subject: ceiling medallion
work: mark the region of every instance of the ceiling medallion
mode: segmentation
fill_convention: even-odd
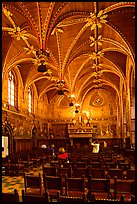
[[[89,104],[92,106],[97,106],[95,107],[100,106],[104,105],[104,98],[98,93],[96,94],[93,95],[95,96],[92,96]]]

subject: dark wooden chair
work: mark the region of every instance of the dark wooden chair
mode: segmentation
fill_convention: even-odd
[[[82,155],[81,157],[81,161],[84,161],[87,165],[87,163],[90,159],[90,156],[89,155],[85,156],[87,155]]]
[[[91,165],[95,168],[98,167],[96,168],[103,166],[103,164],[104,164],[102,159],[97,159],[93,158],[95,159],[91,159],[88,161],[86,161],[86,165]]]
[[[67,202],[71,203],[72,201],[72,203],[75,202],[79,202],[79,203],[83,202],[87,202],[86,198],[86,194],[84,192],[81,197],[67,196],[63,195],[62,197],[58,191],[57,196],[57,202],[64,202],[62,203]]]
[[[15,188],[13,193],[4,193],[3,191],[2,196],[2,203],[5,202],[9,203],[8,202],[14,203],[19,202],[19,195],[17,189],[16,190]]]
[[[106,169],[109,168],[116,168],[117,167],[117,163],[115,162],[104,162],[104,165]]]
[[[46,192],[42,195],[31,195],[25,194],[25,192],[26,191],[22,190],[22,202],[32,202],[30,203],[34,202],[38,202],[36,203],[43,202],[49,202],[50,200],[49,201],[49,196],[48,192]]]
[[[73,173],[72,176],[75,177],[82,177],[83,174],[85,177],[85,178],[89,178],[88,177],[90,173],[90,166],[82,167],[77,167],[77,165],[74,165],[73,169]]]
[[[120,162],[122,163],[118,163],[118,168],[120,168],[121,170],[121,167],[124,171],[130,169],[131,169],[131,164],[130,163],[126,163]]]
[[[28,171],[29,173],[29,170],[33,170],[33,161],[30,161],[29,154],[30,153],[21,153],[20,155],[21,163],[25,165],[25,171]]]
[[[57,176],[61,175],[64,176],[65,176],[67,173],[68,177],[72,177],[72,168],[70,164],[70,167],[66,168],[67,167],[59,167],[58,165],[57,170]]]
[[[65,176],[67,173],[68,177],[72,177],[72,167],[71,166],[67,168],[63,167],[61,167],[57,166],[57,176],[60,176],[61,174],[62,178],[62,185],[65,186]]]
[[[91,166],[90,171],[90,173],[93,179],[94,178],[106,178],[107,172],[106,174],[105,168],[92,168]]]
[[[122,195],[120,199],[120,200],[112,198],[100,199],[102,198],[96,198],[95,194],[93,192],[90,199],[91,204],[92,203],[96,202],[99,203],[111,203],[109,204],[114,203],[114,204],[117,203],[124,203],[124,199]]]
[[[73,167],[74,165],[78,168],[82,168],[86,167],[86,163],[83,161],[78,161],[74,162],[74,163]]]
[[[111,162],[109,163],[114,162],[112,158],[108,157],[103,157],[104,164],[105,163],[109,162],[107,163]]]
[[[9,156],[5,156],[7,157],[2,158],[2,173],[5,175],[9,175],[10,165],[10,163]]]
[[[131,196],[134,196],[135,194],[135,180],[131,180],[119,179],[116,177],[114,179],[114,199],[120,199],[120,196],[123,195],[124,197],[124,201],[127,202],[131,201]]]
[[[91,156],[90,159],[91,162],[99,162],[100,161],[100,157],[98,155],[96,156]]]
[[[111,198],[110,187],[110,179],[108,175],[107,178],[102,178],[104,179],[98,178],[92,178],[91,174],[88,179],[88,192],[87,197],[90,202],[91,200],[91,195],[94,193],[97,199],[102,199]]]
[[[65,195],[68,196],[77,197],[81,197],[83,193],[86,193],[87,195],[87,191],[85,187],[85,178],[84,174],[81,178],[76,177],[78,178],[74,177],[76,178],[73,177],[71,178],[66,175],[65,176]]]
[[[40,172],[38,175],[27,175],[25,172],[24,174],[24,180],[25,194],[28,195],[42,195],[44,191],[44,188],[42,186],[42,180]]]
[[[71,155],[70,160],[72,162],[77,162],[79,159],[79,155]]]
[[[91,161],[89,165],[93,168],[101,168],[102,166],[102,165],[101,161]]]
[[[125,159],[123,158],[117,158],[116,156],[116,162],[119,163],[125,163]]]
[[[127,169],[125,176],[125,179],[130,179],[128,180],[132,179],[135,179],[135,169]]]
[[[43,152],[42,148],[38,148],[37,153],[36,151],[37,155],[37,158],[40,159],[40,164],[46,164],[47,160],[47,156],[44,155],[44,150]]]
[[[42,167],[43,175],[43,181],[45,178],[44,177],[46,173],[46,176],[57,176],[57,167],[55,166],[47,166],[43,165]]]
[[[60,166],[61,165],[61,161],[57,160],[53,160],[53,162],[51,159],[50,164],[50,166],[57,167],[55,166]]]
[[[38,158],[36,150],[31,150],[33,151],[29,152],[29,157],[30,161],[34,162],[33,163],[33,167],[39,167],[41,162],[40,163],[40,158]]]
[[[63,162],[62,164],[64,168],[69,168],[71,166],[73,169],[74,162]]]
[[[18,155],[11,155],[9,158],[10,161],[9,168],[10,175],[19,175],[20,173],[25,171],[25,165],[22,163],[21,162]]]
[[[116,176],[120,179],[123,179],[124,175],[123,169],[111,168],[107,168],[107,173],[110,177],[110,179],[114,179],[115,175]]]
[[[85,182],[85,187],[87,187],[88,178],[90,174],[90,166],[82,167],[81,168],[76,166],[77,165],[74,165],[73,170],[72,177],[81,178],[84,174]]]
[[[59,191],[62,196],[64,194],[63,190],[62,177],[61,175],[57,176],[48,176],[45,174],[43,178],[43,180],[45,192],[48,192],[49,194],[50,200],[52,203],[53,199],[57,199],[57,191],[58,193]]]

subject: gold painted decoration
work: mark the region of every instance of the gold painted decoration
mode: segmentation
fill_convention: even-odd
[[[96,69],[100,68],[104,65],[100,64],[95,64],[95,62],[92,66],[93,70],[95,68]]]
[[[99,76],[100,77],[103,73],[102,69],[101,71],[95,72],[92,73],[92,76],[95,77]]]
[[[12,13],[3,7],[2,10],[5,15],[11,23],[13,26],[13,27],[17,27],[16,26],[14,22],[11,17],[12,15],[13,17]]]
[[[102,64],[99,62],[100,58],[104,56],[104,53],[100,50],[99,52],[98,47],[98,46],[102,46],[102,35],[99,35],[98,37],[98,28],[102,28],[102,24],[108,23],[106,19],[108,15],[104,15],[104,11],[102,10],[100,10],[97,14],[97,3],[95,3],[95,13],[90,12],[90,17],[87,18],[88,24],[87,22],[87,26],[91,26],[91,30],[94,30],[94,37],[92,36],[90,36],[90,43],[91,41],[90,47],[95,46],[95,51],[90,55],[90,59],[94,60],[94,62],[91,68],[96,70],[90,75],[96,78],[93,81],[94,85],[92,86],[96,89],[97,87],[97,89],[101,86],[102,86],[101,82],[102,82],[101,78],[100,78],[103,73],[103,72],[99,70],[102,68]]]
[[[98,53],[94,52],[89,56],[93,59],[100,59],[100,57],[103,57],[104,53],[101,51],[97,52]]]
[[[95,79],[94,78],[93,83],[96,83],[97,84],[102,82],[102,79]]]
[[[59,80],[57,77],[50,75],[49,76],[47,75],[44,77],[53,82],[55,82]],[[45,73],[45,72],[44,71],[44,73]]]
[[[51,35],[53,35],[57,32],[62,33],[64,33],[64,30],[58,27],[55,27],[52,32]]]
[[[97,106],[95,107],[100,106],[104,105],[104,99],[99,93],[99,92],[95,93],[91,98],[89,104],[91,106]]]
[[[26,48],[25,46],[24,49],[27,54],[31,54],[32,52],[36,57],[36,51],[34,47],[35,46],[30,46]]]
[[[88,24],[87,22],[87,26],[91,26],[91,30],[93,30],[97,27],[96,26],[99,28],[102,28],[102,24],[108,23],[107,22],[107,20],[106,19],[108,15],[103,15],[103,10],[100,10],[98,14],[96,16],[96,14],[91,12],[89,17],[87,18]]]
[[[43,73],[43,75],[47,74],[51,76],[52,72],[49,68],[47,71]]]
[[[98,35],[100,36],[96,39],[92,36],[90,36],[90,40],[91,42],[90,46],[91,48],[94,44],[95,46],[95,42],[96,43],[101,46],[102,46],[102,43],[100,42],[102,39],[102,35]]]

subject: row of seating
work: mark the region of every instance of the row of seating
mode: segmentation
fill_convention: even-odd
[[[80,178],[71,178],[66,175],[65,176],[65,189],[62,184],[62,179],[61,175],[59,176],[48,176],[45,174],[43,182],[44,185],[42,185],[42,178],[40,174],[40,172],[38,176],[24,174],[25,190],[22,191],[22,201],[25,202],[35,201],[35,202],[39,201],[40,202],[53,202],[56,198],[56,201],[61,202],[67,202],[68,198],[70,198],[69,201],[80,202],[107,201],[118,201],[129,202],[133,201],[133,198],[135,198],[135,181],[133,180],[122,180],[115,177],[114,182],[114,194],[110,192],[110,181],[108,176],[106,179],[96,179],[89,176],[88,180],[88,184],[87,188],[85,188],[85,184],[84,175]],[[18,202],[19,198],[16,190],[14,193],[15,194],[14,198],[10,195],[6,196],[5,192],[4,194],[3,192],[2,197],[3,202],[8,201],[9,198],[11,203],[12,199],[14,199],[14,202]]]
[[[37,151],[30,151],[32,152],[14,153],[13,153],[8,156],[4,158],[2,158],[2,166],[5,170],[5,175],[10,175],[14,174],[19,175],[20,173],[21,172],[26,171],[28,172],[34,168],[32,167],[39,167],[42,163],[46,163],[48,156],[44,156],[44,153],[39,151],[39,155]]]
[[[31,152],[25,152],[15,153],[17,152],[11,153],[13,154],[6,158],[3,158],[2,161],[2,166],[5,168],[5,172],[7,173],[7,175],[14,172],[18,174],[22,169],[26,171],[28,171],[34,167],[38,167],[39,166],[43,163],[45,164],[45,163],[49,162],[53,159],[49,152],[43,151],[42,149],[38,148],[38,149],[30,151]],[[121,154],[120,159],[113,151],[108,150],[97,154],[88,152],[90,153],[86,155],[84,153],[80,153],[74,152],[69,153],[69,158],[70,162],[85,162],[81,164],[83,165],[83,167],[87,165],[91,165],[94,167],[99,167],[101,168],[103,166],[113,168],[119,168],[130,169],[131,167],[131,163],[129,162],[130,163],[125,162],[125,159]]]
[[[92,161],[99,161],[97,162],[101,161],[102,163],[105,162],[103,163],[109,162],[113,162],[117,164],[122,163],[126,163],[128,159],[128,163],[132,164],[133,162],[126,156],[121,153],[122,154],[117,154],[116,152],[112,151],[106,149],[104,152],[99,152],[98,154],[94,153],[90,153],[85,155],[84,153],[76,153],[76,152],[71,154],[72,159],[74,156],[75,158],[75,162],[76,160],[79,161],[87,161],[85,162]]]
[[[129,163],[125,162],[124,163],[122,162],[118,163],[111,161],[112,162],[108,161],[110,162],[106,161],[105,162],[99,161],[92,161],[88,160],[90,161],[70,161],[71,165],[74,166],[72,165],[77,165],[79,167],[85,167],[89,165],[92,165],[90,166],[99,168],[103,167],[118,168],[123,168],[123,170],[131,169],[131,164],[128,162]],[[51,159],[50,164],[51,165],[58,164],[60,165],[64,165],[61,163],[65,163],[62,161],[58,161],[60,160],[52,161]]]
[[[60,165],[59,161],[51,161],[50,164],[50,166],[44,166],[43,164],[43,170],[45,173],[46,171],[48,175],[54,175],[54,176],[60,173],[66,173],[71,176],[81,176],[84,174],[87,178],[91,173],[92,177],[101,178],[105,178],[108,174],[113,180],[114,176],[116,176],[121,179],[134,179],[135,177],[135,169],[131,169],[129,168],[125,169],[121,167],[122,168],[112,168],[108,166],[99,167],[95,165],[86,165],[88,166],[83,165],[83,162],[64,162]]]
[[[43,165],[43,175],[39,174],[38,179],[40,178],[39,183],[37,179],[31,175],[24,174],[24,184],[28,183],[25,178],[28,176],[30,178],[32,176],[32,178],[30,181],[35,188],[35,192],[40,193],[39,189],[37,185],[38,182],[40,187],[41,185],[43,189],[39,195],[40,196],[45,196],[42,192],[48,193],[48,197],[50,200],[54,199],[58,199],[58,196],[66,197],[66,199],[69,197],[79,199],[83,199],[82,202],[93,201],[93,199],[103,201],[103,199],[109,200],[113,200],[117,201],[121,200],[121,192],[120,194],[122,188],[122,197],[124,193],[124,202],[128,200],[129,202],[135,193],[134,190],[134,184],[135,170],[128,168],[126,170],[122,168],[112,168],[103,166],[103,168],[90,166],[90,165],[83,166],[83,157],[87,162],[89,157],[83,155],[82,161],[78,160],[70,161],[69,163],[65,161],[56,160],[52,160],[52,157],[45,155],[45,162],[42,157],[41,162]],[[98,190],[101,185],[103,190],[102,194],[105,193],[104,187],[110,191],[111,181],[110,183],[111,177],[114,181],[114,193],[112,192],[106,197],[100,196],[101,192]],[[80,187],[81,178],[84,178],[84,181],[82,181],[84,184],[84,193],[83,191],[80,197],[78,194],[78,190],[76,189],[77,185],[76,182],[78,178]],[[72,194],[68,193],[68,188],[66,182],[69,179],[73,182],[69,185],[75,188],[74,192],[72,189]],[[111,154],[109,155],[103,155],[105,163],[112,162]],[[93,155],[92,153],[92,158],[91,162],[98,163],[97,159],[100,159],[100,154]],[[116,156],[118,155],[113,156],[113,163],[117,160],[119,164],[123,162],[123,158]],[[109,187],[106,188],[106,184],[103,185],[103,179],[107,181]],[[31,184],[28,189],[30,195],[32,196],[33,187],[30,191]],[[51,186],[51,192],[54,192],[53,198],[49,193],[49,188]],[[116,184],[119,180],[122,182],[117,185],[121,187],[119,192],[118,188]],[[48,178],[50,185],[49,183],[47,187],[47,181],[44,180]],[[54,181],[55,181],[55,189],[54,189],[52,189]],[[48,160],[50,166],[45,166]],[[95,189],[97,185],[97,192],[90,189]],[[56,189],[60,185],[62,189]],[[28,195],[25,190],[24,195]],[[114,176],[117,174],[117,178]],[[99,197],[96,195],[99,194]],[[116,174],[116,172],[120,172],[118,173]],[[118,175],[125,175],[123,176]],[[92,180],[92,185],[91,183]],[[119,193],[119,198],[118,196]],[[68,201],[63,201],[66,202]],[[76,202],[78,201],[73,201]]]
[[[57,192],[59,191],[62,195],[78,197],[84,193],[86,193],[88,201],[92,199],[91,198],[92,193],[93,193],[97,194],[97,198],[111,198],[113,197],[115,199],[119,198],[117,194],[123,194],[125,195],[127,200],[130,199],[130,196],[135,194],[135,181],[134,179],[130,180],[119,179],[116,177],[114,177],[114,193],[110,193],[110,177],[108,176],[105,178],[94,178],[90,175],[88,176],[87,181],[87,186],[86,183],[85,176],[83,175],[80,177],[70,177],[66,174],[65,173],[64,180],[64,184],[63,182],[63,178],[62,174],[54,176],[48,175],[45,173],[43,173],[43,189],[42,186],[42,178],[39,172],[39,176],[29,175],[24,174],[25,192],[27,194],[34,194],[34,192],[38,194],[42,195],[42,192],[44,192],[48,191],[50,196],[51,202],[53,198],[54,199],[57,199]]]

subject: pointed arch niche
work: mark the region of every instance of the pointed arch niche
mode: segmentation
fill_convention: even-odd
[[[130,91],[130,99],[131,103],[130,103],[131,105],[130,110],[131,108],[130,112],[131,110],[131,139],[130,137],[131,146],[134,146],[135,144],[135,74],[133,68],[131,70],[131,76]]]

